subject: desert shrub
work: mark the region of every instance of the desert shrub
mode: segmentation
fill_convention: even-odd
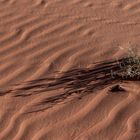
[[[119,68],[119,70],[112,72],[111,73],[113,74],[110,74],[114,76],[112,77],[116,77],[118,76],[122,78],[123,79],[140,79],[140,57],[139,57],[136,49],[134,48],[129,48],[128,51],[128,55],[122,59],[122,60],[118,62]]]

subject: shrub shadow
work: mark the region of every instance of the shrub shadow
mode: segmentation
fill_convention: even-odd
[[[37,79],[32,81],[25,82],[22,87],[17,87],[23,85],[21,84],[20,84],[16,87],[12,89],[12,88],[6,91],[4,91],[0,92],[0,96],[3,96],[10,93],[15,97],[24,97],[31,96],[36,94],[40,94],[42,93],[47,94],[47,90],[48,91],[63,89],[63,91],[61,94],[45,98],[37,105],[42,105],[49,104],[49,107],[61,102],[65,101],[66,99],[74,94],[77,94],[78,98],[79,99],[80,99],[85,96],[92,93],[97,90],[100,90],[110,85],[115,84],[121,81],[128,80],[139,80],[137,79],[132,79],[128,77],[122,77],[117,74],[118,73],[122,70],[120,66],[121,66],[125,63],[125,65],[129,65],[126,63],[128,59],[129,58],[123,58],[118,60],[112,61],[107,61],[96,64],[92,67],[88,68],[82,68],[70,70],[66,72],[56,72],[58,76],[56,77],[52,76],[45,78],[41,79]],[[116,73],[116,75],[111,73]]]

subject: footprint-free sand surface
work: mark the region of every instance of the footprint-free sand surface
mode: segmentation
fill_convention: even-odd
[[[0,140],[140,140],[140,85],[139,81],[122,82],[121,84],[126,92],[116,92],[110,93],[109,91],[112,86],[118,83],[110,83],[105,87],[102,79],[96,84],[92,84],[92,81],[96,83],[94,74],[100,79],[101,70],[91,70],[94,64],[101,61],[118,59],[124,56],[127,52],[126,50],[131,46],[136,47],[139,51],[140,39],[140,0],[0,0]]]

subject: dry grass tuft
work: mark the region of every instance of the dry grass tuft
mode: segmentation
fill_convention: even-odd
[[[134,48],[129,48],[128,52],[128,56],[123,59],[123,61],[119,61],[118,63],[120,67],[121,68],[117,71],[113,72],[110,72],[113,74],[110,74],[114,77],[118,76],[122,78],[123,79],[131,79],[135,80],[136,79],[140,79],[140,58],[137,53],[137,50]]]

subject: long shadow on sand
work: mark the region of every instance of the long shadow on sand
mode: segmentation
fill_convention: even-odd
[[[93,67],[89,68],[75,69],[60,73],[56,74],[58,75],[57,77],[51,76],[46,78],[25,82],[22,87],[22,84],[19,84],[19,86],[10,89],[6,91],[0,92],[1,96],[11,93],[14,97],[25,97],[43,93],[43,94],[47,94],[47,91],[51,91],[55,90],[56,91],[62,89],[63,89],[63,93],[62,91],[61,94],[55,95],[50,96],[52,97],[47,97],[40,102],[39,104],[43,105],[44,104],[49,104],[53,105],[59,102],[63,102],[66,99],[76,93],[79,99],[87,95],[92,93],[97,90],[100,90],[110,85],[115,84],[121,81],[126,80],[134,80],[132,79],[126,79],[118,75],[122,70],[120,66],[123,66],[124,62],[126,64],[124,65],[129,65],[127,59],[129,58],[123,58],[118,60],[112,61],[102,62],[94,65]],[[117,73],[116,75],[112,73]]]

